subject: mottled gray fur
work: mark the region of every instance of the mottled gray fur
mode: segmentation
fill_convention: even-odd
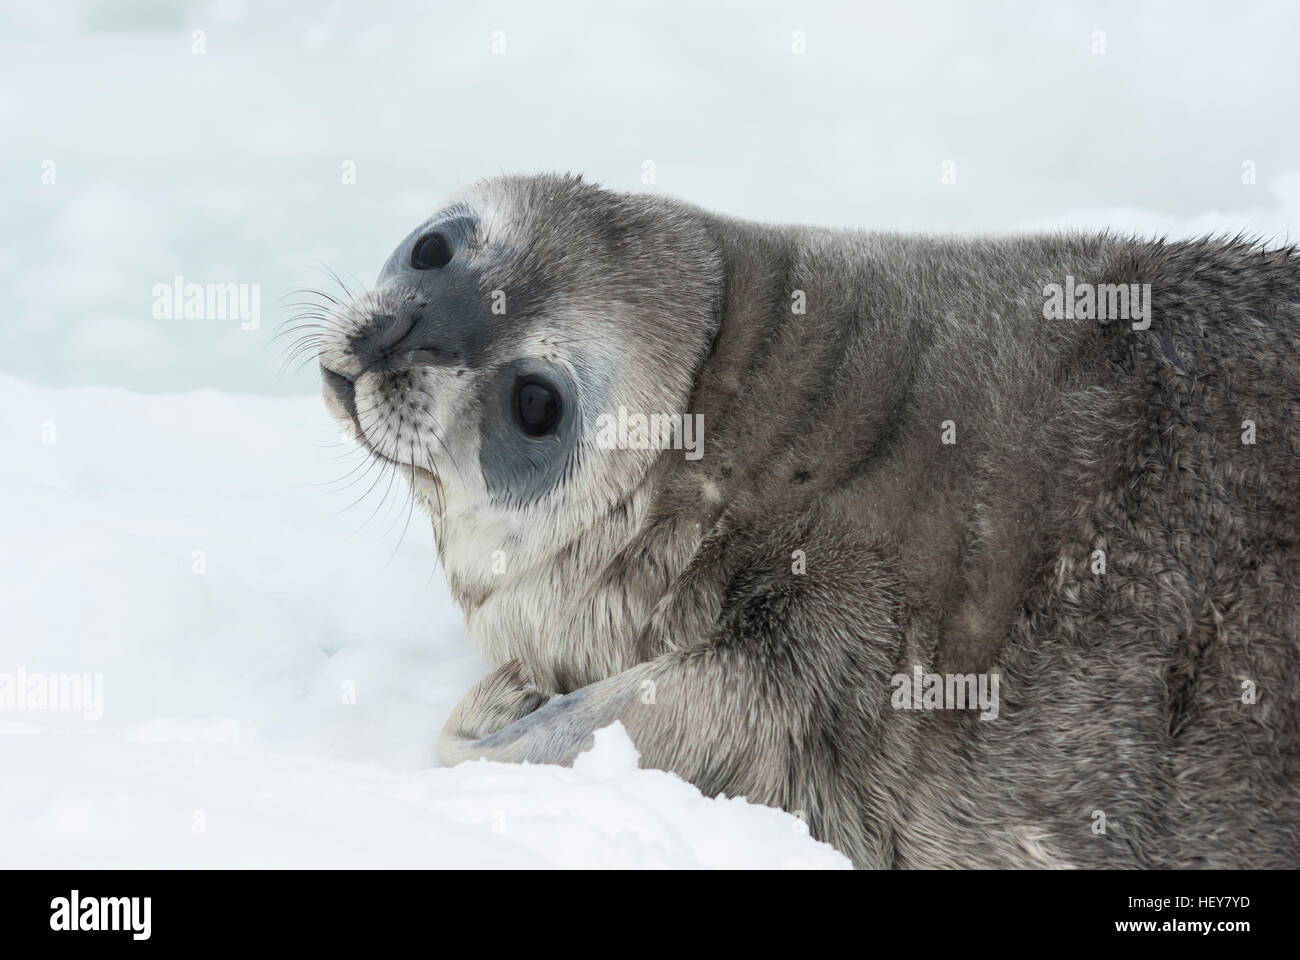
[[[471,222],[452,263],[461,274],[401,270],[427,223],[403,242],[374,291],[337,310],[320,343],[329,403],[383,462],[401,465],[432,514],[443,564],[474,641],[500,668],[467,694],[442,734],[442,757],[569,762],[599,726],[621,719],[649,766],[675,771],[701,788],[799,812],[814,833],[865,867],[1294,867],[1300,864],[1300,266],[1298,253],[1239,240],[1151,241],[1101,235],[955,239],[763,225],[717,216],[665,198],[610,193],[571,177],[489,180],[447,209]],[[535,360],[564,370],[567,425],[545,446],[520,445],[498,421],[504,368]],[[590,442],[593,418],[617,407],[704,415],[704,457],[691,462],[678,451],[598,451]],[[890,679],[918,665],[939,673],[999,673],[999,717],[982,721],[974,710],[895,710]],[[1121,320],[1044,319],[1044,288],[1069,276],[1086,283],[1151,284],[1150,329]],[[357,359],[358,336],[419,309],[424,339]],[[504,319],[467,317],[463,302],[519,291]]]

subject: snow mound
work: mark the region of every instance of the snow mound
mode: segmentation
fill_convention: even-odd
[[[568,768],[480,763],[438,768],[434,746],[444,717],[487,666],[471,650],[442,580],[427,525],[408,513],[397,482],[367,469],[358,451],[338,441],[316,398],[272,399],[204,392],[164,397],[97,388],[44,390],[0,374],[0,437],[7,463],[0,475],[0,867],[848,867],[846,858],[810,838],[796,817],[739,799],[707,798],[673,774],[638,768],[636,749],[619,724],[598,733],[596,747]]]

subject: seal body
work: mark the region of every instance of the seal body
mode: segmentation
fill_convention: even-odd
[[[475,643],[501,667],[466,695],[439,743],[445,762],[474,757],[568,763],[598,727],[620,719],[650,766],[677,772],[704,791],[784,807],[861,866],[1295,867],[1300,850],[1300,257],[1241,241],[1155,242],[1106,236],[946,239],[761,225],[718,216],[666,199],[609,193],[570,177],[488,180],[424,223],[395,251],[374,290],[334,310],[319,340],[328,402],[378,460],[403,473],[431,512],[444,568]],[[628,437],[611,447],[599,434],[617,414],[696,418],[703,430],[697,455]]]

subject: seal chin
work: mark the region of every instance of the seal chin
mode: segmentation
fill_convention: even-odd
[[[411,480],[413,488],[427,503],[442,503],[445,493],[440,477],[422,464],[399,460],[386,453],[370,440],[361,425],[356,402],[356,383],[352,378],[331,369],[322,363],[320,367],[322,376],[322,394],[327,411],[339,422],[343,434],[349,439],[361,446],[373,457],[396,468]]]

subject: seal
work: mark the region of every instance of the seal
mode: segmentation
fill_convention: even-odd
[[[473,642],[497,668],[468,692],[447,723],[438,746],[446,764],[472,759],[569,763],[604,725],[621,720],[648,766],[675,772],[703,790],[785,808],[861,867],[1211,867],[1295,865],[1300,847],[1300,256],[1245,240],[1149,241],[1105,235],[957,239],[765,225],[721,216],[661,196],[614,193],[569,176],[485,180],[421,223],[392,252],[373,289],[332,303],[308,344],[319,352],[326,404],[377,462],[403,474],[431,517],[442,565]]]

